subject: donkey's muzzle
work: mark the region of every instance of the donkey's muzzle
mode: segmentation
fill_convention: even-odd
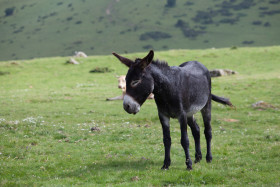
[[[130,114],[133,114],[131,113],[135,114],[139,112],[140,111],[140,107],[139,103],[134,100],[135,99],[130,96],[126,94],[124,97],[123,104],[123,106],[124,110]]]

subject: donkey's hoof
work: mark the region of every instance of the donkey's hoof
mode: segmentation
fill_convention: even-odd
[[[212,156],[208,156],[207,154],[206,159],[207,163],[211,163],[212,161]]]
[[[164,166],[160,169],[163,170],[169,170],[169,166],[165,165],[162,165]]]
[[[193,162],[197,163],[201,161],[202,159],[202,155],[197,155],[196,153],[195,157],[195,161]]]
[[[192,170],[192,163],[191,159],[187,159],[186,163],[187,169],[188,170]]]
[[[194,162],[194,163],[198,163],[203,159],[199,158],[196,158]]]

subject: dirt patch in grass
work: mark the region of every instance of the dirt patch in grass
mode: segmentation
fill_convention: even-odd
[[[269,103],[263,101],[259,101],[253,104],[252,105],[253,109],[254,108],[259,110],[272,109],[278,110],[276,109],[278,108],[273,105]]]

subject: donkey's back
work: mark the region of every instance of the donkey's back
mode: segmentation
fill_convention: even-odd
[[[195,113],[201,110],[211,98],[211,80],[210,75],[208,70],[204,65],[199,62],[195,61],[191,61],[183,63],[179,66],[181,70],[181,78],[180,83],[181,81],[180,91],[181,101],[183,102],[183,106],[187,114],[187,116],[191,116]]]
[[[209,75],[209,79],[210,78],[210,74],[208,70],[204,65],[197,61],[189,61],[184,63],[179,66],[180,68],[181,66],[182,70],[187,72],[191,75],[196,76]]]

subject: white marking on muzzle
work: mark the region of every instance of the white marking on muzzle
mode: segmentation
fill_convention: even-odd
[[[123,101],[123,106],[124,110],[131,114],[131,113],[135,114],[139,112],[140,110],[140,105],[137,101],[136,102],[134,98],[126,94],[125,95]]]

